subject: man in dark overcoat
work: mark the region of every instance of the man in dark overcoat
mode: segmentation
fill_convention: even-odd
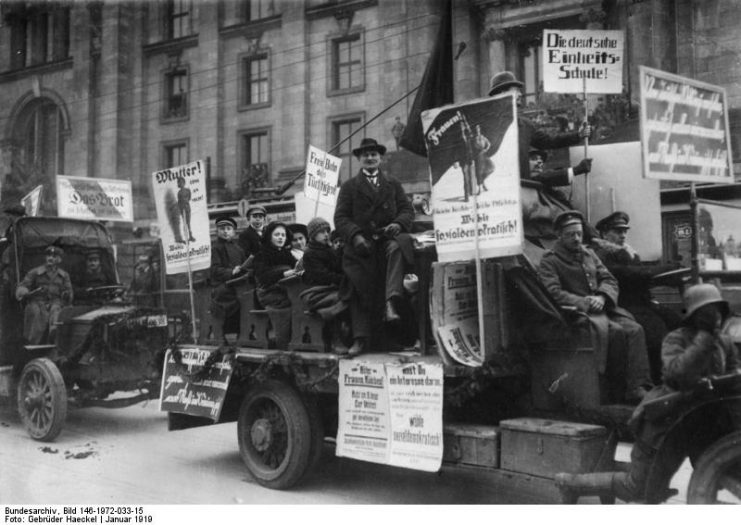
[[[242,249],[235,240],[236,221],[230,217],[221,217],[216,220],[217,235],[218,237],[212,245],[210,278],[212,289],[212,295],[211,310],[213,317],[223,322],[224,333],[239,333],[239,323],[240,305],[235,288],[229,285],[228,281],[240,277],[244,270],[245,255]]]
[[[554,227],[559,237],[552,250],[547,250],[541,260],[538,272],[541,280],[558,304],[573,307],[587,316],[594,331],[599,372],[613,378],[622,374],[626,385],[624,397],[626,402],[638,403],[652,386],[648,370],[648,361],[644,331],[628,312],[618,306],[618,282],[592,250],[582,244],[584,219],[580,212],[572,210],[560,214],[554,221]],[[618,370],[607,370],[608,347],[619,363]],[[623,383],[623,378],[619,376],[619,382]]]
[[[400,183],[379,170],[382,155],[386,153],[386,148],[373,139],[365,138],[352,153],[359,159],[361,166],[359,173],[341,186],[335,212],[334,221],[336,228],[345,241],[343,268],[348,278],[348,287],[340,294],[350,301],[354,342],[349,351],[350,355],[357,355],[366,349],[368,338],[380,332],[374,329],[374,323],[384,317],[386,322],[397,324],[400,320],[397,301],[403,296],[403,279],[405,264],[413,262],[412,239],[408,234],[414,218],[414,210]]]

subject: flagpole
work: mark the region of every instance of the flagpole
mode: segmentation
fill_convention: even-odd
[[[190,231],[188,231],[189,236],[186,242],[186,254],[187,268],[189,292],[189,298],[191,310],[191,328],[193,343],[197,342],[196,322],[194,298],[191,264],[190,247]]]
[[[385,113],[417,91],[420,88],[421,84],[420,84],[391,104],[365,123],[360,127],[328,150],[328,153],[332,153],[343,144],[355,135],[366,128],[368,125],[376,120]],[[281,195],[287,191],[292,185],[306,174],[306,170],[305,169],[300,172],[292,179],[279,188],[276,193],[277,195]]]

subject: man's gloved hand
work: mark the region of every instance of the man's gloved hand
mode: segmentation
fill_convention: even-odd
[[[588,174],[591,170],[592,159],[586,158],[580,161],[577,165],[573,167],[573,171],[574,175]]]
[[[715,308],[700,308],[694,315],[694,323],[698,329],[707,331],[712,334],[719,332],[722,324],[722,317],[719,311]]]
[[[372,246],[370,242],[361,234],[356,234],[353,238],[353,247],[356,252],[361,256],[366,257],[370,255]]]
[[[391,223],[384,228],[384,235],[388,238],[393,239],[401,233],[401,226],[397,223]]]

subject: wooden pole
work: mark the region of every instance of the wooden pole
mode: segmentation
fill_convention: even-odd
[[[590,177],[585,175],[584,179],[585,189],[586,223],[590,222],[591,209],[590,200]],[[584,124],[588,124],[588,103],[586,93],[586,77],[583,80],[583,92],[584,114],[584,118],[583,120]],[[589,135],[584,138],[584,159],[588,158],[588,153]]]

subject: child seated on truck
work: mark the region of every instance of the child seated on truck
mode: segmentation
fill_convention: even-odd
[[[316,217],[309,222],[307,227],[309,242],[305,250],[303,258],[303,282],[310,287],[301,293],[301,297],[308,310],[313,311],[320,315],[325,321],[333,319],[348,308],[348,304],[339,298],[339,286],[344,277],[341,258],[337,251],[335,251],[330,242],[330,225],[324,218]]]

